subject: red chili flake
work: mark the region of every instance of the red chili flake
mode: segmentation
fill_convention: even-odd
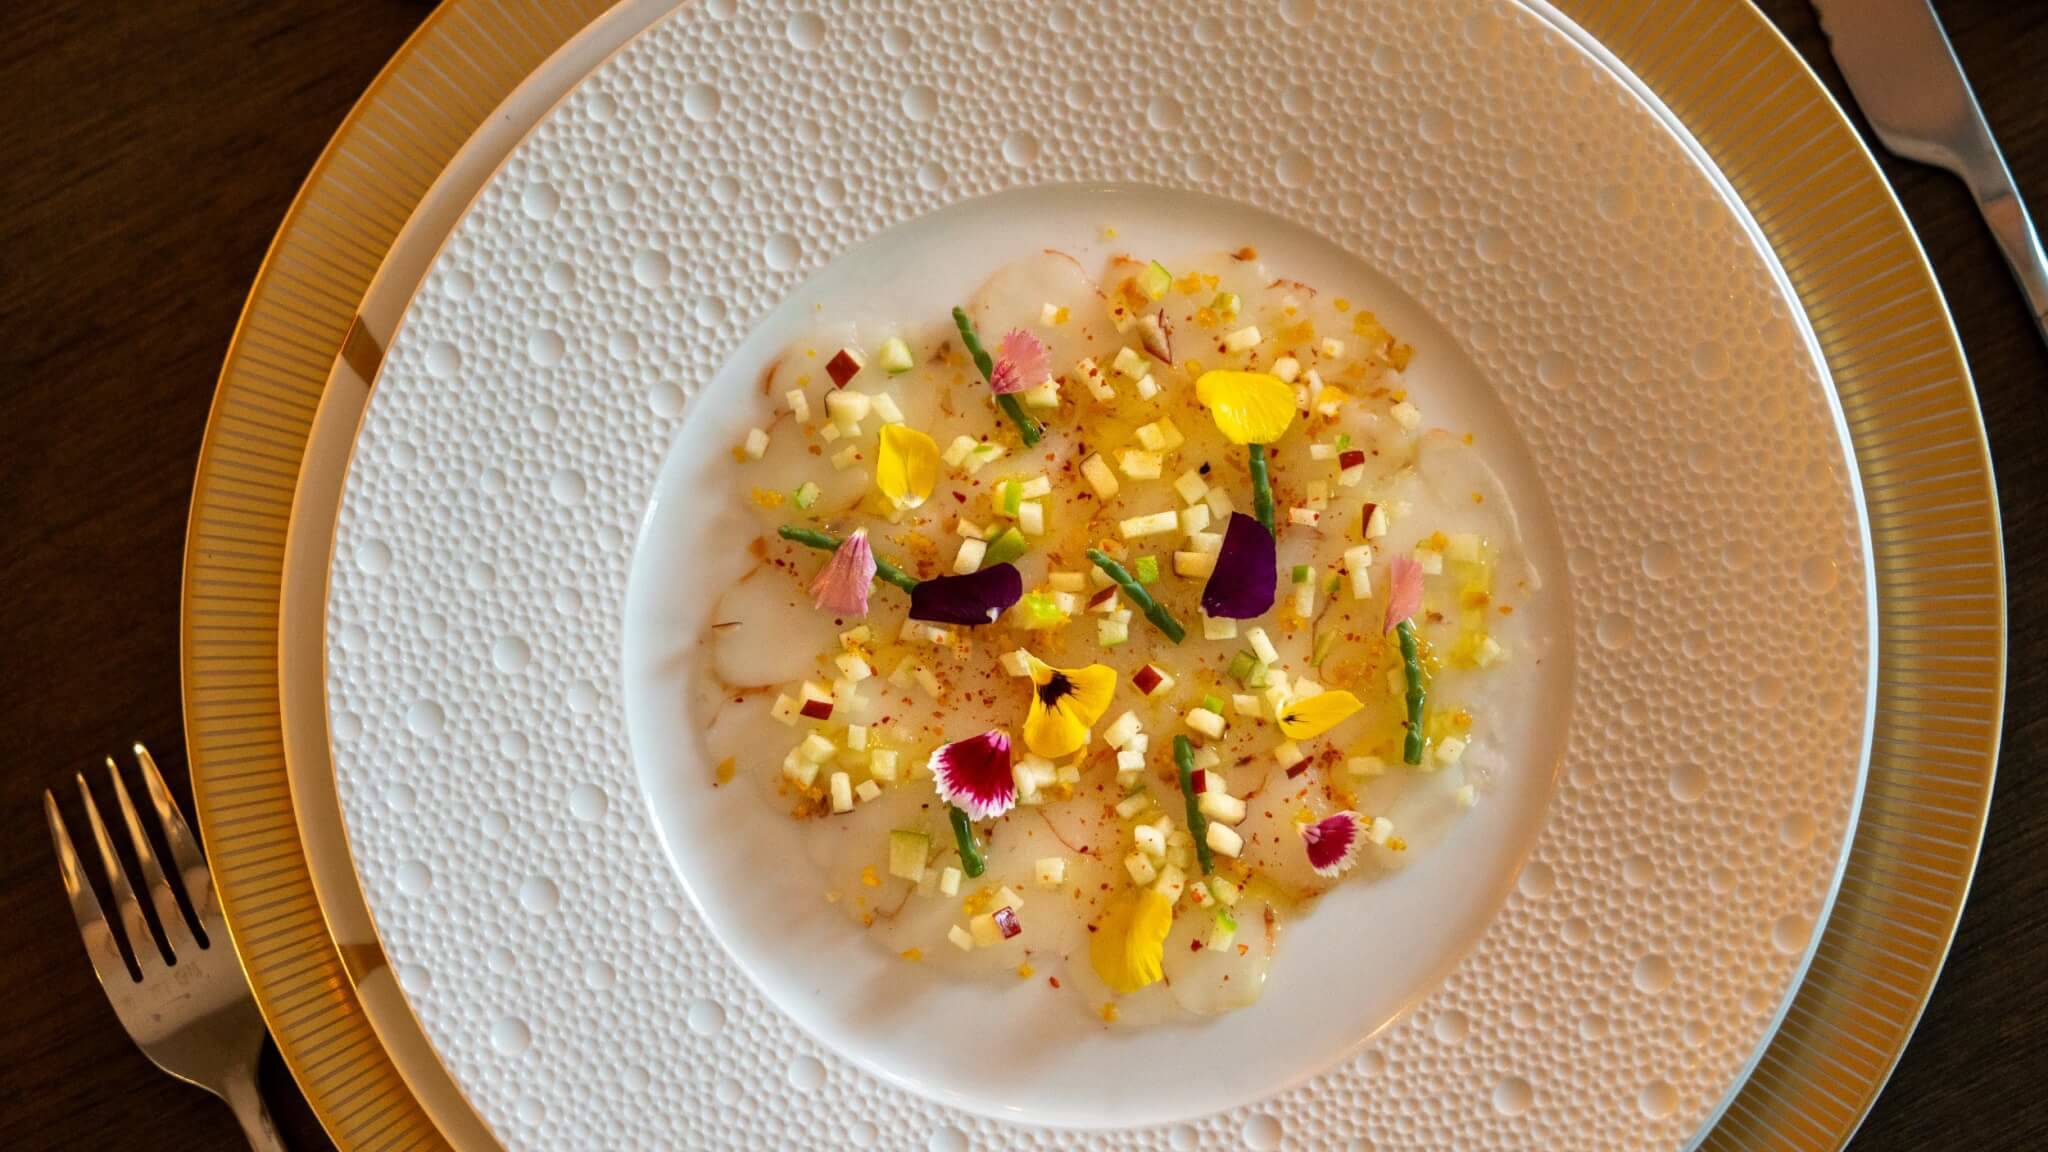
[[[1012,908],[1005,906],[996,910],[993,914],[993,919],[1001,931],[1004,939],[1010,939],[1021,933],[1021,924]]]
[[[1190,779],[1190,790],[1195,794],[1204,794],[1207,790],[1207,778],[1206,770],[1196,769],[1191,772]]]
[[[1056,977],[1048,977],[1048,982],[1051,988],[1058,990],[1061,986],[1059,979]]]
[[[1365,463],[1366,455],[1362,450],[1351,449],[1341,452],[1339,456],[1340,467],[1346,469],[1361,466]]]
[[[1291,779],[1297,777],[1306,771],[1309,765],[1308,761],[1305,760],[1285,770],[1286,776]]]
[[[835,388],[842,388],[862,369],[864,363],[859,354],[848,348],[840,348],[826,365],[826,371]]]
[[[803,703],[801,709],[801,715],[807,718],[817,720],[826,720],[830,718],[834,709],[833,701],[810,699],[806,699]]]
[[[1362,535],[1369,533],[1369,528],[1373,515],[1377,508],[1377,503],[1367,502],[1362,505],[1361,510],[1360,529]]]
[[[1194,939],[1190,941],[1190,952],[1199,952],[1204,947],[1203,942],[1199,939]]]
[[[1163,675],[1151,665],[1147,664],[1140,668],[1132,677],[1132,683],[1142,694],[1149,695],[1163,681]]]

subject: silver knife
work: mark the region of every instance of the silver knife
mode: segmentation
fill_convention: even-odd
[[[1886,147],[1898,156],[1947,169],[1966,182],[2027,299],[2044,337],[2048,340],[2048,257],[1950,44],[1928,0],[1813,0],[1836,60],[1861,109]]]

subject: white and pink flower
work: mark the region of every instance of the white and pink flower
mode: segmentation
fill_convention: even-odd
[[[1312,868],[1320,876],[1334,878],[1347,871],[1355,864],[1366,833],[1365,821],[1358,813],[1346,809],[1313,823],[1302,825],[1299,830]]]
[[[1015,805],[1016,785],[1012,772],[1011,741],[1006,733],[996,728],[978,735],[943,746],[934,751],[929,762],[937,792],[946,802],[964,811],[970,819],[979,821],[1003,816]]]

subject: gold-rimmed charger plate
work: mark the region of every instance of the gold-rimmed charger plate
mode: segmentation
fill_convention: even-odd
[[[1968,887],[1990,792],[2004,685],[2004,587],[1998,519],[1980,416],[1953,329],[1919,245],[1860,140],[1799,57],[1747,0],[1704,0],[1667,10],[1621,1],[1573,0],[1556,5],[1603,42],[1670,107],[1714,158],[1764,229],[1811,315],[1851,427],[1871,520],[1880,609],[1880,682],[1868,791],[1839,899],[1806,982],[1757,1069],[1705,1146],[1834,1149],[1847,1141],[1894,1065],[1936,978]],[[281,1051],[327,1129],[344,1149],[438,1147],[444,1142],[377,1041],[352,980],[382,957],[343,957],[327,932],[297,834],[278,724],[277,617],[287,517],[316,402],[370,280],[410,212],[470,133],[544,58],[608,6],[598,0],[517,6],[502,0],[448,0],[394,58],[334,137],[280,230],[227,356],[201,456],[188,535],[183,616],[183,663],[189,752],[202,824],[229,926]]]

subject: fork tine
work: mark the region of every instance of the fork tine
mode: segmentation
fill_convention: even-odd
[[[116,853],[84,775],[77,772],[76,781],[107,876],[109,887],[129,949],[138,967],[146,974],[166,961],[150,932],[125,870]]]
[[[60,873],[76,922],[96,975],[103,984],[113,984],[117,978],[133,981],[137,978],[123,955],[90,884],[85,880],[80,863],[53,794],[47,788],[44,793],[46,818],[59,861]]]
[[[162,869],[113,758],[108,756],[105,763],[142,875],[142,879],[156,913],[158,923],[174,959],[179,951],[186,946],[197,947],[197,943],[187,925],[182,911]]]
[[[143,770],[145,783],[176,867],[195,915],[209,935],[219,918],[209,871],[184,818],[168,789],[153,757],[146,747],[139,742],[133,745],[133,750]]]

